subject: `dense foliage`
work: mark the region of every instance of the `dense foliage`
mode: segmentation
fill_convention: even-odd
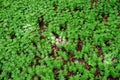
[[[120,80],[120,0],[0,0],[0,80],[89,80]]]

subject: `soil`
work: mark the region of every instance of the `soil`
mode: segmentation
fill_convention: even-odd
[[[97,76],[101,76],[101,75],[100,71],[98,67],[96,67],[96,71],[94,75]]]
[[[44,16],[41,16],[39,20],[38,18],[38,24],[40,28],[40,32],[41,34],[44,30],[44,24],[45,26],[44,21]]]
[[[76,50],[79,51],[83,50],[82,49],[83,44],[79,39]]]

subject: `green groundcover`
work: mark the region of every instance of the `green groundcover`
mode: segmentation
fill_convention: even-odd
[[[120,80],[120,0],[0,0],[0,80]]]

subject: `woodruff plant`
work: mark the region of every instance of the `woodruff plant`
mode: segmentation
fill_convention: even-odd
[[[120,22],[119,24],[120,18],[120,1],[118,0],[73,0],[43,0],[39,1],[35,0],[31,1],[26,0],[24,1],[12,1],[14,0],[8,1],[4,0],[0,2],[0,80],[58,80],[94,80],[98,79],[103,80],[120,80],[120,63],[119,59],[120,45]]]

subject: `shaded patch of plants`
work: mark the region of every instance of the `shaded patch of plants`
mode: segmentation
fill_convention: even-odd
[[[39,61],[40,59],[40,57],[36,55],[34,57],[35,62],[36,60],[36,65],[40,65]]]
[[[54,9],[54,11],[57,11],[58,7],[57,5],[53,5]]]
[[[109,40],[106,40],[105,42],[106,46],[110,46],[110,44]]]
[[[1,75],[3,71],[0,69],[0,73]]]
[[[32,42],[33,46],[37,49],[37,45],[33,40]]]
[[[117,28],[120,29],[120,23]]]
[[[56,57],[55,53],[58,53],[59,49],[57,45],[55,44],[53,44],[52,49],[50,50],[52,50],[50,54],[48,55],[51,56],[52,56],[52,58],[56,59],[57,55]]]
[[[22,53],[19,51],[17,51],[16,54],[19,55]]]
[[[67,52],[67,50],[63,47],[61,47],[61,50],[65,52]]]
[[[32,79],[35,80],[33,79],[41,80],[41,77],[40,77],[36,74],[32,76]]]
[[[69,80],[69,78],[76,75],[78,73],[71,72],[73,71],[68,71],[66,76],[65,74],[65,80]]]
[[[11,39],[15,39],[17,36],[16,37],[15,32],[12,32],[10,35]]]
[[[67,28],[67,22],[64,23],[66,24],[60,24],[60,29],[61,31],[65,31]]]
[[[120,16],[120,10],[118,13],[118,16]]]
[[[63,65],[67,64],[68,61],[63,58],[62,59]]]
[[[97,9],[98,0],[91,0],[90,3],[90,9],[93,9],[93,5],[95,2],[95,8]]]
[[[72,57],[71,59],[70,57],[70,62],[74,62],[75,64],[76,61],[82,63],[84,63],[86,69],[89,70],[90,70],[91,66],[89,65],[88,64],[83,58],[79,58],[79,59]]]
[[[20,73],[23,71],[22,67],[19,68]]]
[[[57,69],[53,69],[53,72],[55,76],[55,80],[59,80],[59,70]]]
[[[30,67],[33,67],[34,66],[34,62],[33,61],[30,63]]]
[[[119,77],[114,78],[112,75],[109,75],[108,78],[108,80],[119,80]]]
[[[12,79],[12,74],[13,73],[9,72],[7,74],[10,79]]]
[[[98,57],[102,57],[102,61],[104,61],[104,56],[102,52],[102,47],[98,46],[95,46],[95,47],[98,51]]]
[[[81,11],[85,8],[81,7],[83,8],[75,7],[73,11],[75,12],[77,11]]]
[[[40,40],[45,39],[46,39],[46,37],[42,35],[40,36]]]
[[[102,13],[102,18],[103,16],[102,20],[106,22],[108,22],[108,20],[109,14]]]
[[[52,32],[55,37],[55,38],[59,38],[59,35],[57,33],[53,32]]]

